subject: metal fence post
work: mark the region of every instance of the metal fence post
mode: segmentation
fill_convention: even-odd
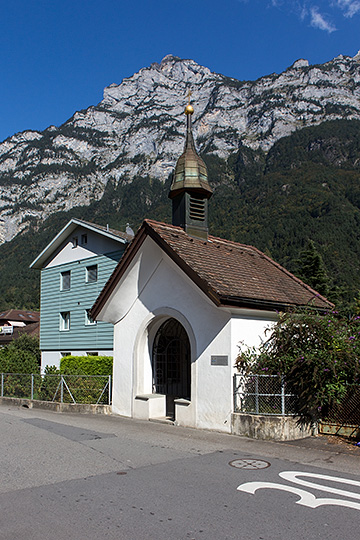
[[[33,400],[34,390],[34,374],[31,374],[31,400]]]
[[[109,381],[108,385],[109,383],[108,400],[108,404],[111,405],[112,391],[112,382],[111,378],[112,379],[111,375],[109,375]]]
[[[60,396],[60,402],[63,403],[63,381],[64,383],[63,378],[63,377],[61,374],[61,381]]]
[[[259,377],[260,376],[256,375],[255,384],[255,408],[256,414],[259,414]]]
[[[284,415],[286,414],[285,409],[285,387],[284,376],[281,376],[281,407],[282,413],[280,414]]]
[[[1,397],[3,397],[4,387],[4,373],[1,373]]]
[[[234,412],[237,412],[237,408],[236,403],[237,399],[236,398],[236,374],[234,374],[233,377],[233,408]]]

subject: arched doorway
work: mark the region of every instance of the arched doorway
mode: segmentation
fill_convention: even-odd
[[[188,336],[183,326],[175,318],[169,318],[159,328],[155,336],[152,353],[153,385],[153,392],[166,395],[166,415],[170,417],[174,418],[175,414],[175,408],[174,399],[179,398],[190,399],[191,393],[191,363],[190,344]]]

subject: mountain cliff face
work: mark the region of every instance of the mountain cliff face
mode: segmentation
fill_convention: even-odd
[[[214,73],[190,60],[184,60],[171,56],[165,57],[159,65],[155,63],[123,81],[120,85],[112,84],[104,90],[104,98],[99,104],[78,112],[60,127],[51,126],[43,132],[27,131],[10,137],[0,144],[0,243],[10,240],[30,223],[56,212],[90,204],[101,199],[109,180],[114,187],[129,184],[137,177],[149,177],[166,181],[184,144],[185,122],[183,112],[187,91],[191,89],[194,108],[194,133],[198,148],[204,154],[225,159],[242,147],[268,152],[277,140],[307,126],[317,125],[326,120],[347,119],[360,119],[360,52],[353,58],[340,56],[322,65],[309,66],[307,60],[299,60],[280,75],[274,73],[254,81],[240,81]]]

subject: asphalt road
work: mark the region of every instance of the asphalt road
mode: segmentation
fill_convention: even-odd
[[[59,414],[41,410],[4,406],[0,406],[0,540],[89,540],[106,539],[129,540],[203,540],[242,539],[246,540],[353,539],[359,537],[360,513],[360,449],[344,454],[339,446],[325,446],[321,440],[313,439],[298,443],[259,442],[232,436],[116,417]]]

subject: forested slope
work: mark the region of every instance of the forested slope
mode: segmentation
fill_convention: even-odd
[[[359,240],[360,222],[360,121],[344,121],[325,122],[315,127],[305,128],[277,141],[268,153],[243,147],[225,161],[213,155],[203,155],[208,167],[210,181],[215,193],[210,201],[209,220],[210,232],[215,235],[254,245],[269,254],[277,261],[293,272],[299,273],[299,256],[311,239],[316,249],[322,256],[329,276],[329,297],[350,303],[360,290],[360,244]],[[38,308],[39,273],[27,267],[67,221],[74,216],[123,230],[128,221],[135,230],[145,217],[166,221],[171,220],[171,204],[167,196],[170,184],[170,178],[164,183],[149,177],[136,177],[132,183],[123,182],[116,185],[109,181],[102,198],[90,205],[55,214],[39,225],[34,219],[28,232],[18,235],[14,240],[0,246],[0,308]]]

